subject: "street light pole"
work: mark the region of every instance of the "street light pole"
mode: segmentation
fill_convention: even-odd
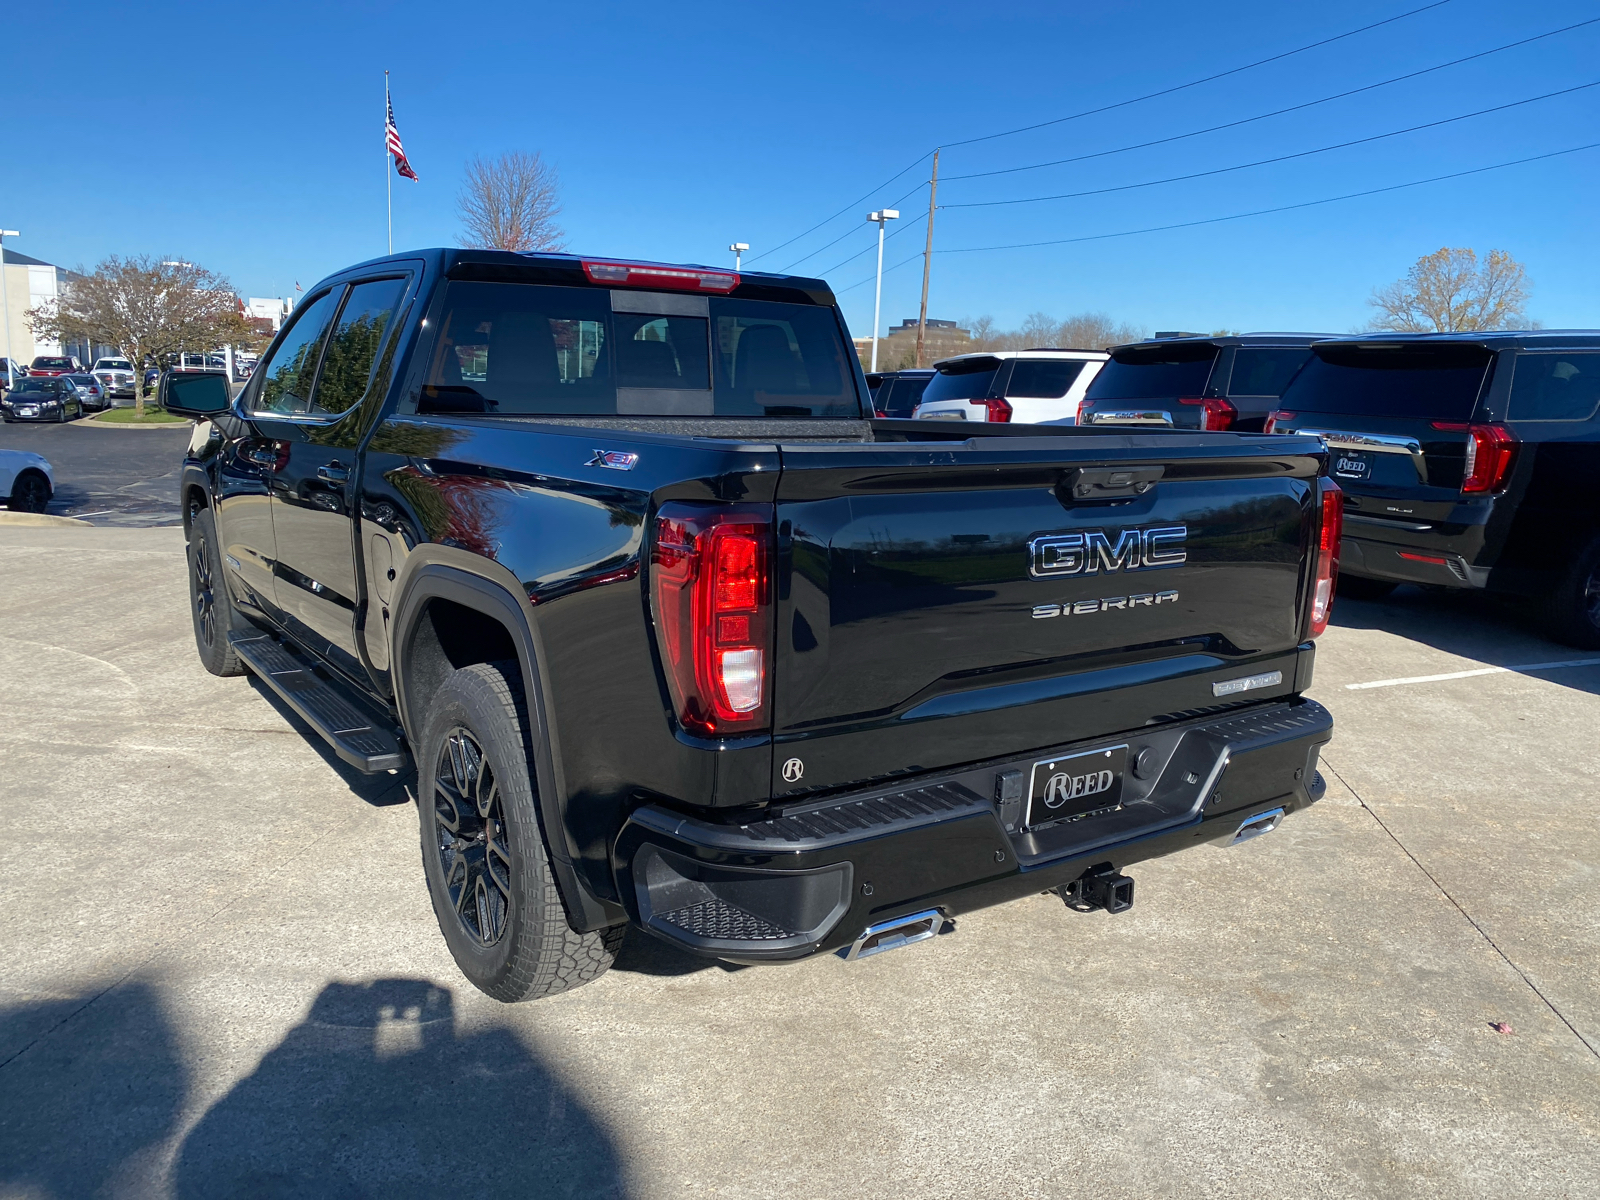
[[[748,243],[737,242],[731,244],[727,249],[735,254],[735,269],[736,273],[740,271],[742,259],[742,253],[748,251],[750,247]]]
[[[19,231],[0,229],[0,306],[3,306],[3,318],[5,326],[5,355],[7,363],[7,375],[6,386],[9,391],[14,383],[15,368],[9,316],[9,298],[4,259],[3,244],[6,237],[20,237]]]
[[[886,209],[868,213],[868,220],[878,223],[878,238],[875,297],[870,371],[877,372],[879,330],[881,315],[881,289],[883,266],[884,229],[887,220],[900,218],[898,210]]]

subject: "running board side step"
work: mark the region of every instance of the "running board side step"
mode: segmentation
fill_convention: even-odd
[[[328,742],[340,759],[363,773],[377,774],[404,768],[408,760],[400,740],[393,732],[380,726],[335,683],[315,673],[312,660],[296,654],[271,636],[259,633],[229,633],[229,642],[237,655],[261,681]]]

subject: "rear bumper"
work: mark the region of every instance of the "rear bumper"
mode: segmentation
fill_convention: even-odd
[[[1436,545],[1411,545],[1346,535],[1341,542],[1339,570],[1343,573],[1384,580],[1460,588],[1485,588],[1489,577],[1489,568],[1475,565],[1460,551]]]
[[[613,860],[620,894],[634,921],[661,938],[700,955],[746,962],[792,961],[850,945],[869,925],[934,907],[950,917],[1071,882],[1092,868],[1121,867],[1207,842],[1232,840],[1243,822],[1271,808],[1291,813],[1321,798],[1314,784],[1318,751],[1332,736],[1332,718],[1320,704],[1304,699],[1272,702],[1041,751],[1029,756],[928,776],[908,784],[763,811],[763,819],[747,824],[720,824],[650,804],[635,811],[618,837]],[[1032,766],[1037,760],[1126,744],[1133,764],[1148,747],[1143,780],[1130,768],[1118,808],[1028,830],[1022,824]]]

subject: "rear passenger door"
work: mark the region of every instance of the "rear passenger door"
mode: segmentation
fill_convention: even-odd
[[[361,673],[355,633],[357,590],[349,486],[368,408],[362,404],[373,386],[387,387],[387,376],[375,383],[380,354],[394,332],[394,319],[409,282],[409,275],[399,272],[335,288],[330,295],[334,315],[320,344],[302,366],[302,376],[309,371],[310,387],[277,399],[286,410],[274,424],[279,450],[272,493],[272,518],[278,557],[274,583],[278,609],[292,633],[358,679]]]

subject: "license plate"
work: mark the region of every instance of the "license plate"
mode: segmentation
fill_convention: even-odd
[[[1125,744],[1036,762],[1033,766],[1027,826],[1032,827],[1098,810],[1115,807],[1120,803],[1129,746]]]
[[[1370,477],[1371,463],[1369,459],[1359,454],[1344,453],[1336,456],[1333,467],[1333,472],[1336,476],[1352,479],[1366,479]]]
[[[16,408],[17,415],[24,417],[34,417],[38,415],[39,409],[35,406],[27,406]]]

